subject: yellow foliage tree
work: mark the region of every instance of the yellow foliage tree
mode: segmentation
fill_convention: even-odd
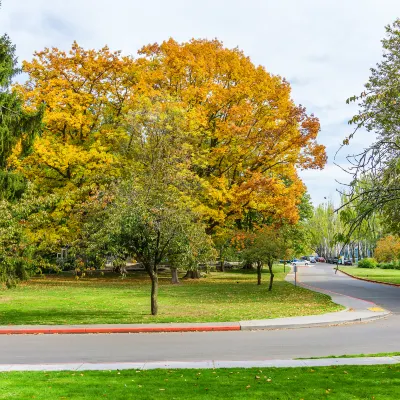
[[[27,225],[35,231],[36,239],[40,242],[65,243],[71,241],[79,230],[80,221],[78,215],[82,203],[111,180],[120,176],[124,163],[122,155],[128,139],[127,131],[122,128],[126,112],[124,108],[128,98],[131,94],[130,88],[137,82],[133,60],[129,57],[121,57],[120,52],[112,52],[106,47],[98,51],[92,50],[86,51],[74,43],[71,50],[67,53],[55,48],[36,53],[32,62],[24,62],[23,69],[29,76],[27,83],[15,87],[25,101],[25,107],[28,111],[36,109],[43,102],[46,107],[43,122],[45,127],[41,136],[35,139],[32,153],[22,158],[21,145],[17,145],[8,161],[11,166],[21,173],[38,187],[42,195],[49,194],[56,196],[46,218],[32,218]],[[49,240],[48,232],[54,230]]]
[[[41,189],[41,194],[50,193],[60,198],[49,216],[55,227],[62,226],[62,233],[53,235],[54,241],[64,238],[72,239],[80,229],[82,209],[81,204],[112,181],[124,176],[127,167],[143,172],[147,167],[151,148],[160,148],[158,138],[162,138],[162,151],[174,162],[173,171],[182,166],[178,181],[179,188],[205,220],[209,233],[243,219],[250,212],[255,212],[265,220],[298,222],[298,206],[305,188],[297,173],[298,168],[322,168],[327,160],[324,147],[315,142],[320,127],[318,119],[307,115],[305,109],[292,101],[288,82],[267,72],[263,67],[254,65],[239,49],[227,49],[217,40],[195,40],[181,44],[172,40],[144,47],[136,60],[105,48],[98,50],[84,50],[75,43],[68,53],[52,48],[36,53],[33,61],[24,63],[24,70],[29,76],[27,83],[17,87],[28,109],[34,109],[44,101],[46,105],[44,134],[35,140],[32,154],[21,158],[21,146],[16,146],[8,162]]]
[[[400,258],[400,238],[390,235],[387,236],[382,238],[378,242],[374,254],[376,259],[380,262],[391,262]]]
[[[298,205],[305,188],[297,173],[296,168],[322,168],[326,161],[324,146],[318,145],[316,139],[320,126],[317,118],[307,115],[303,107],[295,105],[291,99],[289,83],[280,77],[271,75],[261,66],[256,67],[239,49],[227,49],[217,40],[193,40],[188,43],[180,44],[171,39],[160,44],[148,45],[141,50],[142,58],[138,60],[148,92],[166,93],[176,98],[195,120],[193,158],[193,169],[202,181],[201,202],[202,211],[206,216],[210,232],[217,226],[223,226],[228,219],[234,220],[241,219],[248,210],[255,210],[265,217],[283,219],[295,223],[298,219]]]

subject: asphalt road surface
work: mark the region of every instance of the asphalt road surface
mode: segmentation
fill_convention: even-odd
[[[115,362],[231,360],[258,360],[350,354],[400,351],[400,288],[359,281],[340,274],[335,275],[330,264],[319,264],[310,268],[299,268],[299,279],[308,285],[371,301],[392,312],[387,318],[371,322],[337,326],[265,331],[209,332],[184,333],[118,334],[78,335],[8,335],[0,336],[0,364],[28,364],[82,362],[96,363]]]

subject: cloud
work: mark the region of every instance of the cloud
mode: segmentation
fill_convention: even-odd
[[[49,32],[55,33],[69,37],[73,36],[78,30],[70,23],[65,20],[60,18],[55,15],[49,14],[45,14],[42,18],[42,28],[45,32]]]
[[[299,171],[299,175],[303,180],[310,194],[315,205],[325,202],[328,199],[332,200],[335,205],[340,205],[340,191],[344,191],[346,188],[346,184],[351,183],[351,176],[338,166],[329,163],[324,170],[311,170]],[[342,164],[341,167],[346,169],[346,164]]]
[[[326,64],[330,62],[331,60],[331,58],[326,54],[311,54],[306,57],[307,61],[314,63],[321,64]]]
[[[303,77],[293,76],[295,77],[289,78],[288,79],[288,80],[292,86],[296,85],[297,86],[305,86],[310,84],[311,82],[312,84],[312,79]]]

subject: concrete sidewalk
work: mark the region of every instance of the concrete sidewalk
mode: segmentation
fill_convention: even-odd
[[[335,358],[290,360],[275,360],[241,361],[211,360],[192,362],[166,361],[154,362],[137,362],[133,363],[129,362],[118,363],[68,363],[46,364],[0,364],[0,372],[25,371],[78,371],[101,370],[125,370],[129,369],[140,370],[165,369],[204,369],[227,368],[284,368],[334,366],[347,365],[387,365],[400,364],[400,357],[395,356],[393,357],[376,357],[354,358]]]

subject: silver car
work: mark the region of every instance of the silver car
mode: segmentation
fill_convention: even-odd
[[[307,260],[294,259],[291,263],[292,266],[309,266],[310,262]]]

